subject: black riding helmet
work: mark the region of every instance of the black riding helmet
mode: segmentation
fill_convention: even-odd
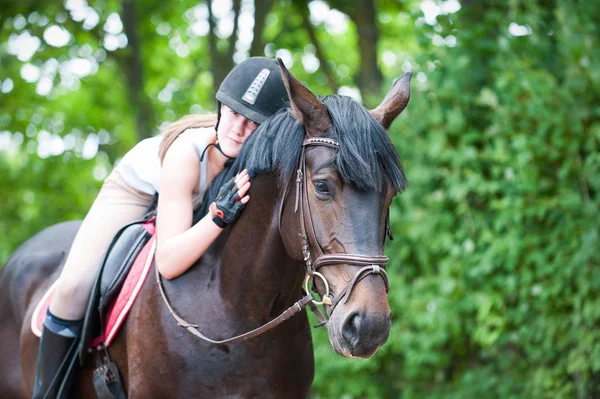
[[[218,120],[220,120],[220,108],[221,103],[248,119],[260,124],[281,108],[288,99],[287,93],[283,82],[278,64],[276,60],[263,57],[250,57],[232,69],[221,84],[216,95],[218,102]]]

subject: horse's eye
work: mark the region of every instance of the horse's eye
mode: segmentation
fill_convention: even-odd
[[[314,184],[316,191],[320,194],[328,194],[329,192],[326,182],[322,181],[318,181],[314,183]]]

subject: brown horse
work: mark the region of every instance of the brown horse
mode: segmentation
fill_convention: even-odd
[[[234,165],[218,176],[203,203],[210,203],[219,185],[245,167],[253,177],[250,202],[237,223],[227,229],[185,275],[163,283],[165,293],[176,312],[184,319],[195,322],[202,334],[219,341],[262,326],[289,308],[302,296],[301,288],[307,272],[313,276],[317,290],[326,302],[329,319],[326,326],[334,351],[346,357],[370,357],[388,340],[392,315],[387,300],[387,278],[383,266],[387,259],[383,255],[388,209],[394,195],[406,185],[398,155],[385,130],[408,104],[410,73],[397,80],[380,106],[370,112],[348,97],[330,96],[318,99],[282,66],[291,105],[261,125],[248,141]],[[314,362],[310,328],[305,311],[256,337],[231,344],[216,344],[205,342],[178,325],[167,308],[154,281],[147,281],[120,332],[108,350],[113,361],[118,365],[129,398],[250,397],[307,397],[314,374]],[[79,225],[73,221],[49,227],[20,246],[0,272],[0,398],[31,397],[39,339],[31,333],[29,321],[37,301],[57,276]],[[82,398],[93,397],[91,360],[86,362],[77,377],[72,397]]]

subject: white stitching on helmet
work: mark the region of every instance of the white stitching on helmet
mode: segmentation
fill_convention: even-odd
[[[242,98],[243,100],[252,105],[254,105],[258,96],[264,85],[270,73],[270,70],[265,68],[261,70],[246,91]]]

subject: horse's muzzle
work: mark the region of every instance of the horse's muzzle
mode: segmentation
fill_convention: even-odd
[[[339,305],[331,315],[327,325],[330,341],[334,349],[337,353],[346,357],[359,358],[366,358],[370,357],[387,341],[391,327],[391,312],[388,305],[374,312],[373,309],[357,307],[350,303],[347,305]]]

